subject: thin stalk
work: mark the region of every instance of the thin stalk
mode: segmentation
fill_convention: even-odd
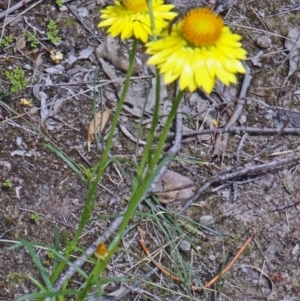
[[[134,193],[140,184],[140,183],[145,166],[150,157],[150,150],[153,143],[156,128],[158,123],[159,117],[160,94],[160,76],[157,70],[156,72],[156,86],[155,103],[152,122],[147,141],[141,161],[138,169],[135,182],[133,188],[132,192]]]
[[[155,103],[152,122],[149,134],[142,158],[137,173],[135,182],[133,186],[132,193],[134,194],[140,183],[145,166],[147,162],[150,157],[150,149],[152,145],[154,139],[155,131],[156,128],[158,123],[159,112],[160,98],[161,86],[160,75],[157,69],[156,70],[156,84]],[[148,0],[147,3],[150,18],[152,34],[152,39],[156,41],[157,38],[155,34],[155,27],[156,29],[154,15],[153,11],[152,2]]]
[[[129,86],[133,68],[135,56],[137,49],[138,40],[134,39],[133,44],[132,50],[130,56],[129,66],[125,81],[123,90],[115,112],[105,150],[103,155],[100,161],[99,168],[96,178],[94,182],[90,183],[88,193],[82,215],[76,232],[72,241],[67,245],[65,253],[68,258],[76,246],[80,237],[85,226],[89,220],[94,203],[96,190],[99,182],[103,174],[108,162],[109,156],[109,152],[111,148],[115,131],[121,110],[123,106],[125,99]],[[51,277],[51,282],[54,283],[63,270],[66,262],[61,262],[57,268],[54,272]]]
[[[142,182],[138,187],[134,193],[133,191],[129,200],[127,209],[124,215],[123,220],[113,241],[109,247],[108,254],[103,261],[99,261],[95,266],[88,279],[85,287],[83,291],[79,294],[77,301],[82,301],[89,292],[91,288],[94,284],[94,279],[100,275],[106,267],[109,260],[110,260],[111,256],[116,250],[123,236],[127,226],[135,211],[138,205],[143,198],[147,190],[151,183],[152,174],[155,168],[163,149],[164,144],[173,121],[176,115],[183,93],[181,90],[176,97],[174,101],[169,115],[167,119],[166,123],[159,140],[158,145],[151,161],[151,170],[150,166],[147,172],[145,177]]]

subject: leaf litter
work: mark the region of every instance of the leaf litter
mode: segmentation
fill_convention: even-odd
[[[102,132],[109,118],[111,111],[109,108],[105,108],[104,112],[100,111],[95,114],[94,113],[94,117],[91,121],[88,129],[88,133],[87,144],[88,150],[90,153],[90,149],[91,143],[95,141],[95,137],[97,134]]]
[[[300,27],[296,26],[289,29],[289,31],[287,35],[287,39],[285,41],[285,46],[289,51],[289,68],[288,77],[290,77],[296,71],[299,69],[300,51]]]

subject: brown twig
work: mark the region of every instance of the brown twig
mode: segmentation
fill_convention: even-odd
[[[256,232],[255,228],[253,228],[250,237],[247,239],[239,250],[229,263],[219,273],[208,282],[204,285],[204,288],[208,288],[223,276],[233,265],[238,259],[253,239]],[[163,266],[155,260],[153,258],[150,252],[146,246],[143,239],[140,239],[139,242],[140,245],[152,263],[164,274],[172,279],[172,280],[177,281],[183,283],[183,282],[179,277],[168,270]],[[191,285],[191,289],[194,291],[201,291],[204,289],[201,287]]]
[[[241,90],[239,97],[239,100],[238,100],[233,113],[227,123],[225,127],[225,128],[229,128],[233,126],[241,115],[244,106],[245,100],[245,98],[247,95],[252,77],[250,74],[250,68],[246,65],[245,64],[246,72],[243,82]],[[219,135],[217,136],[214,149],[213,156],[219,156],[217,157],[223,156],[228,142],[229,136],[228,132],[223,135]]]
[[[224,275],[233,265],[241,255],[253,239],[256,232],[255,228],[253,228],[252,231],[251,236],[247,239],[239,250],[229,263],[225,266],[225,268],[221,270],[219,274],[218,274],[214,277],[208,282],[206,283],[204,287],[207,288],[208,288]]]
[[[33,1],[34,0],[30,0],[24,1],[23,0],[21,1],[15,5],[0,13],[0,19],[4,18],[7,14],[8,15],[13,12],[22,7],[26,4]],[[4,26],[8,25],[10,23],[14,20],[19,16],[23,15],[24,14],[35,6],[43,1],[44,0],[39,0],[31,6],[21,13],[15,18],[10,20],[4,24]]]
[[[300,201],[299,201],[295,202],[295,203],[283,206],[270,211],[268,212],[270,213],[278,211],[281,211],[292,207],[297,206],[300,204]]]
[[[202,135],[212,134],[216,132],[219,133],[244,133],[260,135],[276,134],[280,131],[276,128],[267,128],[245,127],[232,127],[230,128],[223,128],[211,129],[207,129],[196,131],[190,130],[192,131],[184,131],[182,136],[184,137],[182,138],[187,138]],[[284,128],[280,134],[294,134],[299,135],[300,133],[300,128]]]
[[[8,15],[18,9],[24,6],[24,1],[20,1],[20,2],[11,7],[10,7],[6,10],[0,13],[0,19],[4,18],[7,14]],[[30,2],[34,0],[27,0],[26,3],[29,3]]]
[[[240,168],[234,171],[233,172],[233,167],[229,170],[225,170],[214,176],[205,181],[202,186],[198,189],[193,197],[186,201],[182,208],[179,210],[178,214],[183,214],[188,207],[194,202],[199,199],[203,192],[207,189],[213,184],[220,183],[247,175],[253,175],[262,172],[268,172],[275,171],[284,166],[287,167],[291,164],[296,164],[300,160],[300,156],[294,156],[296,157],[284,159],[279,161],[273,161],[263,164],[251,166],[248,166],[244,168]]]
[[[172,279],[173,280],[180,282],[182,282],[182,280],[176,275],[171,272],[165,268],[159,263],[155,260],[153,258],[150,252],[146,246],[143,240],[141,239],[140,238],[139,243],[140,245],[144,251],[148,256],[148,257],[155,266],[160,269],[161,272]]]

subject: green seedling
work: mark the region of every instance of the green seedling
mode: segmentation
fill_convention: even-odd
[[[45,255],[50,259],[54,259],[55,257],[54,253],[48,250],[45,252]]]
[[[23,35],[25,39],[26,38],[32,48],[36,48],[40,43],[38,39],[37,38],[36,34],[28,31],[22,31],[22,35]]]
[[[63,0],[55,0],[56,5],[59,7],[61,7],[63,4],[64,3]]]
[[[5,74],[8,79],[9,80],[11,85],[10,92],[15,93],[19,92],[21,90],[27,85],[28,81],[25,77],[25,72],[21,68],[17,67],[11,71],[6,71]]]
[[[53,43],[57,43],[61,41],[61,38],[59,36],[59,30],[58,30],[56,22],[52,20],[51,19],[47,26],[47,36],[49,40]]]
[[[9,179],[6,179],[3,184],[3,187],[7,188],[11,188],[12,186],[12,184]]]
[[[10,44],[11,46],[13,42],[13,38],[10,34],[9,36],[5,36],[2,40],[1,42],[1,46],[5,47],[5,48],[10,46]]]
[[[32,216],[30,217],[32,221],[34,221],[36,224],[39,220],[39,214],[38,213],[34,213],[30,215]]]

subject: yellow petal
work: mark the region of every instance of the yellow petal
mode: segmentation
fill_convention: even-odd
[[[192,60],[192,56],[190,52],[190,54],[186,53],[186,58],[185,56],[186,61],[183,67],[182,73],[180,77],[180,89],[182,90],[187,87],[188,87],[189,83],[193,80],[193,73]]]
[[[179,76],[180,75],[172,74],[172,71],[168,71],[170,72],[165,73],[164,78],[165,83],[168,84],[169,84],[175,81]]]

